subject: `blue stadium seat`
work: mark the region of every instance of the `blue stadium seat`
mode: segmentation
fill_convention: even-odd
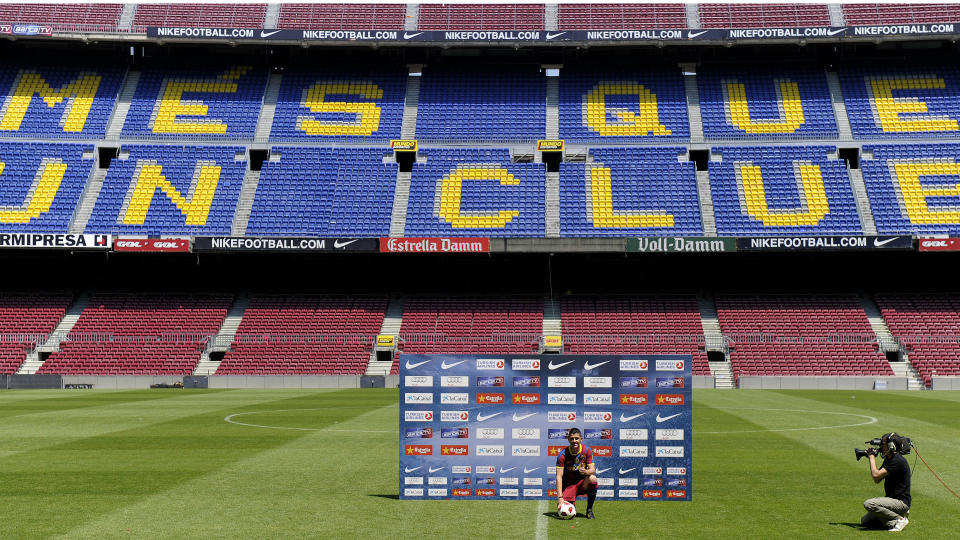
[[[762,66],[736,67],[705,66],[698,71],[697,77],[704,137],[715,140],[836,139],[838,135],[836,122],[825,72],[819,67],[792,66],[788,69]]]
[[[590,150],[594,160],[593,167],[577,163],[561,163],[560,195],[561,236],[568,237],[698,235],[703,234],[694,163],[679,161],[678,157],[687,150],[679,147],[656,147],[652,148],[594,148]],[[590,171],[594,167],[602,167],[610,172]]]
[[[820,146],[755,146],[751,147],[713,147],[710,165],[710,180],[718,234],[722,236],[739,236],[856,235],[863,234],[854,196],[844,161],[829,157],[828,153],[836,152],[836,147]]]
[[[853,135],[858,139],[884,139],[957,137],[960,132],[960,70],[953,64],[922,62],[909,65],[875,65],[850,64],[839,70],[844,100]]]
[[[221,65],[214,67],[170,67],[158,65],[143,68],[121,135],[132,138],[171,139],[249,140],[253,138],[264,96],[267,74],[265,68],[246,65]]]
[[[860,162],[878,233],[883,234],[943,235],[960,236],[960,144],[889,144],[889,145],[863,145],[864,158]]]
[[[629,66],[617,66],[606,69],[588,68],[565,68],[560,70],[559,87],[559,130],[560,138],[576,142],[602,142],[607,143],[688,140],[690,135],[687,117],[687,107],[682,76],[676,67],[630,70]]]
[[[417,117],[417,139],[427,141],[459,141],[482,142],[532,141],[545,138],[546,125],[546,86],[545,77],[536,66],[513,67],[507,66],[487,67],[470,65],[458,69],[428,66],[423,71]]]
[[[406,86],[406,73],[395,66],[389,67],[385,65],[376,67],[310,71],[287,71],[282,78],[270,139],[276,141],[378,141],[400,138]]]
[[[545,165],[537,163],[512,163],[507,149],[421,149],[420,155],[426,158],[426,163],[416,163],[413,168],[406,218],[405,236],[450,237],[545,237]]]
[[[113,160],[86,228],[86,232],[93,233],[164,235],[229,235],[247,164],[244,147],[234,146],[124,145],[120,153],[129,152],[128,158]]]
[[[33,232],[66,233],[73,214],[94,164],[93,154],[94,146],[87,144],[53,144],[6,142],[0,144],[0,206],[0,232]],[[87,158],[82,157],[84,153],[88,153]]]
[[[389,233],[398,165],[394,163],[383,163],[384,149],[356,148],[350,149],[274,147],[271,155],[279,155],[279,160],[265,162],[262,168],[256,194],[246,232],[249,236],[386,237]]]
[[[51,65],[36,63],[11,61],[15,55],[8,54],[0,70],[0,88],[4,94],[0,97],[3,107],[0,117],[0,137],[90,139],[103,137],[121,85],[123,69],[119,66],[66,59],[61,63]]]

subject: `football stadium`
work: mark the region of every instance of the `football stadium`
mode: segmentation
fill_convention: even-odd
[[[185,3],[0,3],[0,249],[6,277],[0,289],[0,496],[3,538],[467,538],[855,538],[895,531],[915,537],[952,538],[960,531],[960,470],[954,461],[960,423],[960,4],[707,3]],[[579,479],[575,511],[565,511],[569,473]]]

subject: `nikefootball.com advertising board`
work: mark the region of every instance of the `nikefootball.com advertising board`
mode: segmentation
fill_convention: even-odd
[[[403,499],[556,499],[555,467],[558,455],[567,445],[567,429],[578,426],[593,454],[599,481],[598,498],[612,500],[691,500],[692,450],[691,356],[687,355],[404,355],[400,357],[399,495]]]

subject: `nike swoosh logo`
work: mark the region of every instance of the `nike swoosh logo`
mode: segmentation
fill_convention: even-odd
[[[441,364],[441,368],[445,370],[463,363],[467,361],[466,360],[462,360],[454,363],[448,364],[447,363],[445,359]]]
[[[586,361],[584,365],[584,370],[589,370],[594,369],[600,366],[610,362],[611,361],[605,361],[595,364],[590,364],[590,361]]]
[[[876,247],[880,247],[894,241],[899,239],[899,237],[892,237],[894,238],[889,238],[883,241],[881,241],[877,238],[874,239],[874,246]]]
[[[507,468],[505,469],[501,467],[500,469],[500,473],[503,474],[507,473],[517,468],[518,467],[513,467]]]
[[[413,468],[405,467],[404,472],[407,473],[413,472],[421,468],[423,466],[419,466]]]
[[[527,469],[525,466],[524,469],[524,474],[528,474],[540,468],[541,467],[534,467],[536,468]]]
[[[412,38],[420,35],[424,33],[422,32],[414,33],[412,34],[405,32],[404,33],[404,39],[410,39]]]
[[[548,365],[549,370],[554,370],[574,362],[573,360],[557,364],[554,364],[552,360],[551,360]]]
[[[481,422],[499,415],[503,413],[502,412],[499,412],[488,415],[478,414],[476,418],[478,422]]]
[[[847,29],[846,28],[842,28],[837,30],[832,30],[828,31],[828,35],[832,36],[843,32]]]
[[[439,467],[437,468],[429,467],[428,470],[431,474],[441,470],[445,468],[446,467]]]
[[[260,37],[263,38],[269,37],[280,32],[280,30],[275,30],[270,32],[262,31],[260,33]]]
[[[632,468],[624,470],[623,468],[619,469],[619,474],[624,475],[622,474],[626,474],[636,469],[637,468]]]
[[[626,416],[622,413],[621,412],[620,421],[622,422],[626,422],[634,419],[644,415],[646,413],[642,413],[630,416]]]
[[[546,39],[548,40],[553,39],[562,35],[566,33],[567,32],[561,32],[554,34],[547,32],[546,35]]]
[[[703,30],[705,31],[695,32],[688,32],[688,39],[692,39],[700,36],[708,32],[707,30]]]
[[[531,413],[523,415],[517,415],[519,414],[515,413],[513,415],[513,420],[516,421],[520,421],[530,417],[536,415],[536,413]]]
[[[673,415],[665,417],[661,417],[659,413],[656,418],[656,422],[660,423],[661,422],[667,421],[671,419],[681,415],[683,413],[678,413]]]
[[[340,242],[339,240],[335,240],[334,243],[334,248],[338,249],[347,246],[359,240],[353,239],[355,240],[351,240],[344,242]]]
[[[408,360],[406,363],[406,369],[412,369],[429,362],[430,360],[420,362],[411,364],[412,363]]]
[[[596,474],[601,474],[605,472],[610,470],[612,468],[608,468],[604,469],[600,469],[596,471]]]

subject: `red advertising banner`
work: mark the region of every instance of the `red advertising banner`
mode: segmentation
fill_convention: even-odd
[[[489,238],[380,238],[380,251],[391,253],[486,253],[490,251]]]
[[[114,241],[114,251],[135,252],[190,252],[190,243],[189,239],[143,239],[119,238]]]
[[[940,239],[920,239],[918,251],[960,251],[960,238],[944,238]]]

